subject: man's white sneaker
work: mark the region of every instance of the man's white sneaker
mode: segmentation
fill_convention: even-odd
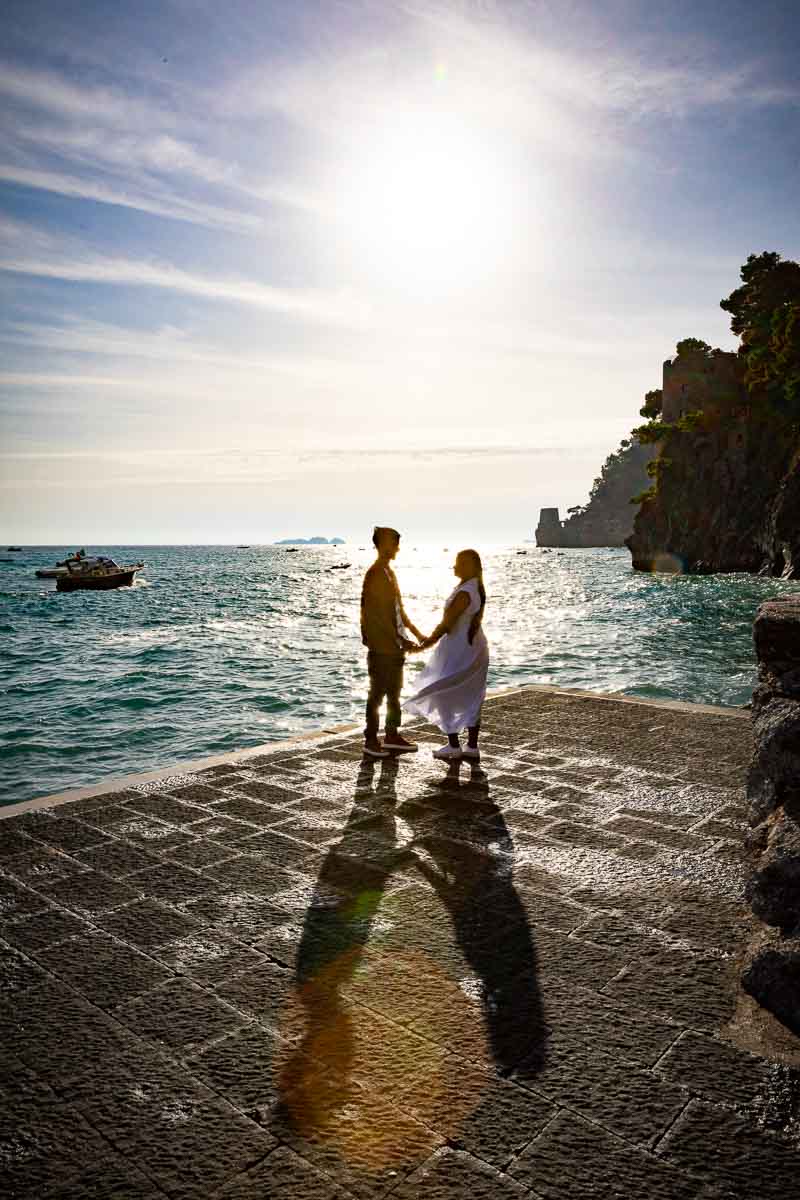
[[[433,757],[442,760],[452,760],[462,757],[462,750],[460,746],[456,747],[446,744],[433,752]]]
[[[475,760],[480,760],[480,751],[478,747],[473,748],[468,746],[465,746],[462,751],[463,758]]]

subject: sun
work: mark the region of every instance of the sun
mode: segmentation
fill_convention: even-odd
[[[462,284],[492,272],[510,251],[516,221],[517,197],[513,179],[499,145],[455,114],[440,111],[409,110],[386,115],[370,124],[369,134],[360,140],[350,161],[339,167],[335,189],[335,210],[345,248],[359,266],[376,275],[389,275],[401,282]]]

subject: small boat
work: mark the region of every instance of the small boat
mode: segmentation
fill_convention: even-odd
[[[289,548],[284,551],[287,553],[297,553],[300,551],[296,548]]]
[[[343,563],[332,565],[326,568],[327,571],[332,571],[348,569],[352,565],[349,563]]]
[[[16,546],[7,546],[7,552],[21,552],[23,547]]]
[[[87,560],[85,548],[77,551],[66,559],[59,562],[53,567],[49,568],[41,568],[36,570],[35,574],[37,578],[58,578],[67,574],[69,569],[68,564],[73,563],[79,563],[83,561],[90,562],[97,561],[91,558]]]
[[[241,544],[236,547],[239,549],[243,549],[250,548],[250,544]]]
[[[144,566],[143,562],[128,566],[120,566],[112,559],[104,557],[93,559],[82,559],[78,565],[70,563],[66,575],[59,576],[56,581],[56,588],[60,593],[78,590],[108,590],[132,585],[137,572]]]

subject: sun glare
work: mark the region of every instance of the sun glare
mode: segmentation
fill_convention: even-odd
[[[496,145],[453,115],[425,112],[407,112],[373,124],[349,163],[342,169],[336,183],[336,207],[347,250],[372,273],[387,274],[404,283],[462,283],[490,274],[500,262],[514,234],[516,200],[514,180]]]

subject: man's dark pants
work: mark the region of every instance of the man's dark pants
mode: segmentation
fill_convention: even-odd
[[[387,704],[385,726],[387,733],[394,733],[399,727],[401,723],[400,694],[403,682],[404,655],[400,654],[385,654],[369,650],[367,657],[369,680],[369,691],[366,706],[366,725],[364,733],[367,739],[376,738],[379,730],[379,710],[385,697]]]

